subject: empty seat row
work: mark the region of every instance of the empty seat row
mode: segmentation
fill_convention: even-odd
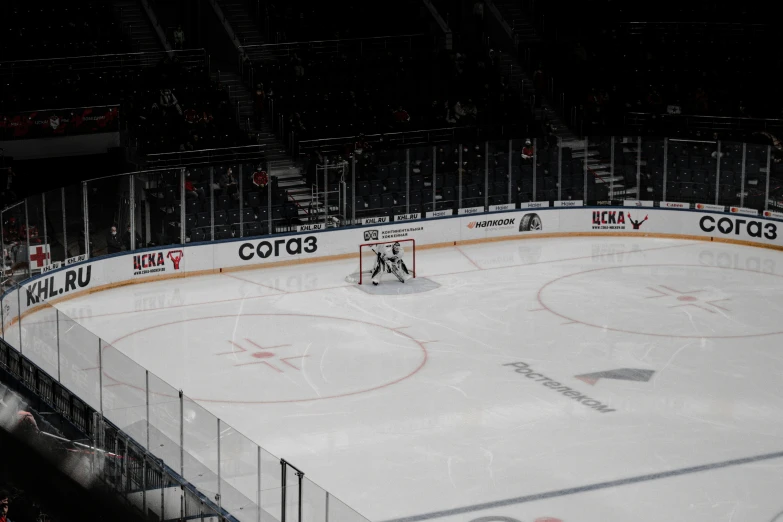
[[[248,237],[269,234],[268,223],[258,222],[249,222],[243,224],[241,228],[241,235],[239,226],[218,225],[214,226],[214,237],[216,240],[229,239],[236,237]],[[195,228],[189,231],[190,242],[195,242],[208,241],[212,240],[212,227],[201,227]]]

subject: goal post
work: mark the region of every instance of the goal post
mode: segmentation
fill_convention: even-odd
[[[403,250],[402,258],[405,264],[414,278],[416,277],[416,245],[414,239],[398,239],[396,240],[365,243],[359,245],[359,261],[358,265],[350,275],[346,278],[346,281],[362,285],[363,283],[370,281],[371,275],[377,256],[372,248],[385,245],[392,245],[395,243],[399,243]]]

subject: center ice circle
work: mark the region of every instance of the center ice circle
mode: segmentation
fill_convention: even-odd
[[[655,336],[682,338],[745,338],[783,334],[779,319],[783,308],[783,278],[776,274],[742,269],[693,265],[635,265],[592,269],[562,276],[545,284],[538,292],[538,300],[543,308],[566,320],[609,331]]]
[[[417,373],[426,364],[427,354],[423,344],[403,332],[385,326],[358,320],[305,314],[245,314],[187,319],[145,328],[131,333],[115,341],[114,345],[128,353],[145,351],[145,346],[166,347],[173,352],[165,354],[176,366],[181,359],[183,367],[180,372],[186,394],[197,401],[254,404],[300,402],[345,397],[378,390],[398,383]],[[191,342],[182,347],[175,341],[187,331],[198,328],[199,343]],[[122,382],[117,376],[107,375],[111,379]],[[110,360],[103,367],[112,368]]]

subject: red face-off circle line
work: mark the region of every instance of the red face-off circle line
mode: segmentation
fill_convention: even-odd
[[[779,331],[755,334],[733,335],[680,335],[634,331],[594,324],[571,317],[555,310],[544,302],[543,293],[550,286],[568,278],[600,271],[631,268],[649,268],[674,267],[697,268],[727,270],[733,270],[771,276],[783,279],[781,275],[753,270],[731,267],[679,264],[641,264],[639,265],[630,265],[603,267],[571,273],[551,280],[542,286],[537,293],[537,300],[542,308],[559,317],[577,324],[614,332],[657,337],[692,339],[738,339],[763,337],[783,334],[783,331]]]
[[[200,402],[234,404],[270,404],[308,402],[320,400],[334,399],[373,392],[397,384],[411,377],[420,371],[428,361],[428,353],[425,347],[424,343],[397,329],[361,320],[310,314],[287,314],[253,313],[240,315],[239,317],[298,317],[346,321],[385,329],[409,339],[418,345],[422,352],[422,359],[419,365],[409,373],[395,380],[367,389],[327,396],[302,399],[294,399],[270,401],[228,400],[196,398],[190,397],[191,400]],[[236,319],[237,315],[216,315],[211,316],[178,320],[151,326],[130,332],[114,340],[111,344],[114,345],[134,335],[158,328],[195,321],[228,318]],[[141,388],[114,378],[104,371],[104,375],[118,383],[143,391],[145,391]],[[163,396],[168,396],[164,394],[156,394]]]

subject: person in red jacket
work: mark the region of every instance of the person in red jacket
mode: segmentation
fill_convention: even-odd
[[[531,160],[534,156],[535,152],[530,139],[527,139],[524,146],[522,150],[522,158],[526,160]]]
[[[410,122],[410,116],[408,112],[400,105],[397,109],[392,111],[393,119],[395,123],[399,124],[406,123]]]
[[[205,196],[203,188],[196,188],[190,179],[190,172],[187,172],[186,177],[185,184],[185,188],[186,196],[192,198],[196,198],[200,200],[204,200]]]
[[[8,518],[9,503],[10,503],[9,497],[9,493],[3,489],[0,493],[0,522],[12,522]]]

